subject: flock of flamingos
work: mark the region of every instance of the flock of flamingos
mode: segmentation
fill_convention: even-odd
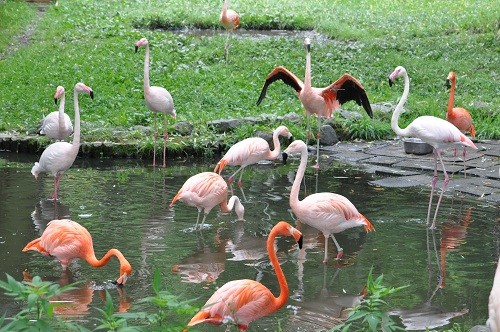
[[[218,204],[221,211],[228,213],[234,208],[239,220],[244,219],[244,207],[237,195],[228,198],[228,186],[236,174],[240,173],[238,184],[241,188],[244,167],[266,159],[270,161],[280,156],[280,136],[291,138],[291,132],[284,126],[279,126],[273,133],[274,150],[263,138],[248,138],[232,146],[217,164],[213,172],[203,172],[189,178],[171,201],[171,206],[178,201],[197,208],[198,214],[195,228],[202,227],[210,211]],[[246,330],[250,322],[278,310],[286,303],[289,294],[286,280],[277,258],[274,246],[276,236],[291,236],[302,246],[302,233],[286,222],[280,221],[273,228],[268,237],[267,249],[271,263],[275,269],[280,288],[280,295],[276,298],[269,289],[257,281],[247,279],[230,281],[217,290],[202,309],[188,322],[189,326],[204,322],[219,325],[229,320],[242,331]],[[404,92],[393,113],[390,126],[399,137],[416,137],[433,146],[434,158],[434,172],[427,216],[427,225],[430,221],[432,199],[437,180],[437,160],[441,165],[445,179],[435,210],[433,221],[430,227],[434,228],[439,205],[449,180],[440,152],[443,148],[459,145],[466,147],[477,149],[474,143],[465,135],[466,131],[474,136],[475,132],[470,115],[464,108],[454,108],[455,73],[449,72],[448,80],[451,84],[451,91],[448,105],[447,120],[431,116],[420,116],[405,128],[398,127],[398,120],[409,93],[409,78],[406,69],[399,65],[389,76],[390,86],[401,76],[404,81]],[[341,259],[343,250],[333,235],[349,228],[361,226],[368,232],[374,230],[373,226],[346,197],[330,192],[316,193],[299,200],[299,190],[308,162],[308,151],[306,143],[296,139],[283,151],[283,158],[291,154],[300,154],[300,164],[291,190],[289,204],[297,219],[321,231],[325,238],[324,264],[328,261],[328,241],[330,236],[337,248],[337,259]],[[311,86],[311,69],[310,40],[305,38],[306,65],[304,82],[284,67],[277,67],[268,75],[257,103],[262,103],[270,84],[279,80],[295,89],[306,113],[308,134],[310,129],[309,117],[316,114],[318,126],[315,168],[319,168],[319,131],[321,118],[331,118],[333,112],[343,103],[354,101],[363,107],[369,116],[373,116],[366,92],[360,82],[349,74],[345,74],[327,87],[319,88]],[[51,173],[54,177],[53,199],[57,201],[59,184],[63,173],[71,167],[78,153],[80,142],[80,119],[78,101],[78,94],[86,94],[93,98],[93,90],[81,82],[74,86],[74,130],[68,115],[64,113],[65,89],[59,85],[54,96],[55,102],[60,102],[59,111],[50,113],[43,121],[41,133],[57,141],[48,146],[30,171],[36,178],[41,173]],[[95,267],[104,266],[114,255],[120,261],[120,272],[115,284],[124,285],[132,272],[132,266],[118,249],[110,249],[100,261],[95,257],[91,236],[85,228],[76,222],[66,219],[51,221],[41,236],[26,245],[22,251],[32,250],[58,258],[64,271],[73,259],[82,258]],[[163,162],[164,167],[168,135],[166,129],[166,115],[176,116],[172,95],[164,88],[149,85],[149,44],[145,37],[135,43],[136,53],[140,47],[145,47],[144,78],[144,93],[146,105],[154,114],[154,132],[155,150],[152,162],[155,167],[157,133],[156,114],[162,112],[164,129]],[[219,21],[228,31],[225,52],[227,58],[229,33],[239,25],[239,15],[227,7],[229,1],[225,0]],[[226,182],[220,174],[226,166],[240,166]],[[500,322],[495,320],[490,313],[489,327],[496,332],[500,327]],[[65,142],[72,133],[73,137],[72,143]],[[201,213],[204,217],[199,225]]]

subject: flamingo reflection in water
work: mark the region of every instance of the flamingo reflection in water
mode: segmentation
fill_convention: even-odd
[[[70,207],[64,204],[59,201],[55,201],[52,199],[41,199],[35,206],[34,210],[31,214],[32,220],[35,226],[35,229],[40,233],[44,231],[47,225],[51,220],[60,219],[66,219],[70,218]]]
[[[106,301],[106,295],[105,290],[106,286],[98,286],[92,283],[77,284],[75,289],[71,289],[51,298],[50,301],[53,306],[55,314],[63,316],[67,318],[78,318],[88,314],[96,290],[103,303]],[[119,301],[118,312],[122,313],[127,312],[132,305],[130,298],[126,295],[126,291],[124,287],[112,287],[117,290]],[[76,281],[71,271],[68,270],[63,272],[56,282],[62,287],[75,283]],[[33,278],[29,272],[23,271],[23,281],[31,282]]]
[[[429,295],[427,300],[423,303],[411,309],[397,309],[388,313],[391,315],[395,315],[399,316],[406,330],[429,330],[450,324],[450,319],[464,315],[468,313],[468,309],[464,308],[459,311],[446,311],[448,310],[431,302],[442,287],[444,281],[443,270],[439,268],[439,260],[438,256],[434,229],[427,229],[427,246],[429,282]],[[433,268],[431,248],[431,240],[433,244],[433,253],[436,259],[436,264],[440,273],[437,284],[434,286],[435,279],[433,275]],[[428,234],[432,231],[432,237]],[[449,242],[445,238],[444,243]]]

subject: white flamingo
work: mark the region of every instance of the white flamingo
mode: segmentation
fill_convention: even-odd
[[[173,99],[171,95],[165,88],[156,86],[150,86],[149,77],[149,60],[150,56],[148,39],[143,38],[135,43],[135,51],[137,52],[139,47],[145,46],[144,76],[144,94],[147,107],[154,113],[154,145],[153,166],[156,166],[156,143],[158,135],[156,119],[157,117],[157,113],[163,113],[164,140],[163,153],[163,167],[166,167],[166,144],[168,139],[166,115],[168,112],[174,119],[176,116],[176,111],[174,107]]]
[[[59,99],[60,99],[59,107],[58,111],[51,112],[44,118],[41,127],[40,134],[45,135],[50,138],[56,140],[64,141],[70,136],[73,131],[73,126],[69,117],[64,111],[65,103],[65,90],[63,86],[58,86],[55,93],[54,98],[56,106]]]
[[[83,83],[76,83],[74,90],[74,95],[75,129],[72,143],[64,142],[56,142],[51,144],[45,149],[40,158],[39,162],[36,162],[32,168],[31,173],[37,178],[40,173],[51,173],[54,177],[54,191],[52,196],[54,200],[57,200],[57,196],[60,180],[64,172],[71,167],[77,156],[80,145],[80,118],[78,100],[78,95],[81,93],[89,94],[93,100],[93,90]]]
[[[403,129],[399,127],[398,123],[399,117],[403,110],[403,107],[408,97],[409,91],[409,78],[405,68],[399,65],[389,76],[389,83],[391,87],[395,79],[402,76],[404,79],[404,92],[392,115],[391,124],[392,129],[398,136],[407,137],[416,137],[433,146],[434,158],[434,171],[427,217],[427,225],[429,222],[433,194],[437,180],[437,158],[440,161],[445,177],[442,190],[437,203],[431,228],[435,228],[435,222],[439,206],[444,192],[445,192],[449,179],[441,156],[440,149],[459,144],[477,149],[475,145],[471,140],[461,133],[459,129],[449,122],[443,119],[432,116],[421,116],[412,121],[407,127]]]

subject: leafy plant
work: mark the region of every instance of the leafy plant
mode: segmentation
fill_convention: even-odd
[[[366,288],[367,294],[358,306],[352,309],[346,321],[334,327],[331,331],[340,331],[344,332],[351,331],[382,331],[386,332],[393,331],[404,331],[404,329],[398,326],[391,318],[384,309],[388,305],[384,298],[409,286],[404,286],[396,288],[390,288],[383,286],[383,274],[374,280],[372,273],[372,269],[370,269],[367,279]]]
[[[113,304],[112,299],[108,291],[106,291],[106,300],[104,309],[96,308],[96,310],[100,312],[103,318],[96,319],[102,324],[96,327],[96,330],[115,331],[119,331],[124,332],[128,331],[132,332],[137,331],[143,331],[140,327],[133,326],[129,326],[126,318],[119,315],[115,313],[115,308]]]

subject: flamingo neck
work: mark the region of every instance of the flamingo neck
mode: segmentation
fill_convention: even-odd
[[[311,57],[309,49],[308,48],[306,55],[306,67],[305,71],[304,88],[311,88]]]
[[[447,113],[451,113],[453,112],[454,98],[456,81],[457,80],[453,79],[451,81],[451,87],[450,94],[447,111],[449,112]]]
[[[65,129],[64,122],[64,118],[65,98],[65,93],[63,93],[60,99],[60,102],[58,112],[58,119],[59,135],[60,137],[58,138],[62,139],[63,133]]]
[[[80,146],[80,117],[79,106],[78,97],[79,93],[78,93],[75,88],[74,95],[74,113],[75,111],[74,119],[75,123],[74,130],[72,146],[72,150],[76,157]]]
[[[122,266],[129,263],[120,251],[116,249],[110,249],[99,261],[95,256],[95,254],[92,249],[92,251],[85,259],[88,263],[94,267],[101,267],[106,265],[113,256],[114,256],[119,260],[120,264],[120,266]]]
[[[149,44],[146,44],[145,47],[145,52],[144,71],[144,91],[145,95],[148,94],[149,94],[150,87],[149,76],[149,67],[150,55]]]
[[[391,120],[391,127],[394,132],[399,136],[406,136],[407,133],[405,129],[401,129],[398,124],[399,118],[403,110],[403,107],[407,100],[409,92],[409,79],[408,75],[405,71],[404,74],[404,91],[402,96],[393,113]]]
[[[307,147],[305,143],[301,151],[301,158],[299,166],[294,180],[290,194],[289,202],[292,209],[292,211],[296,210],[300,202],[298,195],[299,195],[300,187],[303,178],[305,174],[305,170],[307,165],[308,157]]]
[[[227,0],[225,0],[223,4],[222,13],[222,17],[221,15],[222,20],[225,20],[227,17],[227,10],[229,5],[229,1]]]
[[[286,279],[283,272],[278,260],[275,249],[275,241],[277,234],[278,230],[273,229],[268,237],[267,244],[267,249],[271,264],[275,270],[278,281],[280,288],[280,293],[278,297],[274,297],[274,301],[275,309],[278,309],[283,306],[286,302],[289,296],[289,291]]]
[[[274,150],[270,151],[268,155],[269,159],[275,159],[279,156],[281,148],[280,142],[279,139],[279,132],[277,131],[276,130],[273,134],[273,140]]]
[[[232,196],[227,203],[225,200],[220,203],[220,208],[223,213],[230,213],[236,205],[238,206],[242,205],[241,202],[237,196]]]

